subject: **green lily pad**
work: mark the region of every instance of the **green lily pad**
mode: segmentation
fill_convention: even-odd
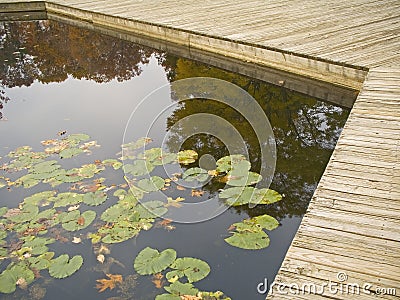
[[[100,219],[106,222],[116,222],[120,217],[121,216],[125,214],[126,208],[118,204],[116,204],[111,206],[103,212]]]
[[[48,251],[48,247],[45,245],[51,244],[55,242],[55,239],[49,238],[30,236],[28,236],[25,240],[24,244],[21,246],[24,247],[32,249],[29,252],[33,255],[40,255]]]
[[[67,148],[61,151],[60,151],[59,155],[61,159],[70,158],[71,158],[80,154],[83,153],[83,150],[79,148]]]
[[[198,289],[194,288],[194,286],[190,283],[182,283],[178,281],[175,281],[175,282],[169,285],[170,286],[165,286],[164,289],[173,295],[181,296],[185,295],[189,295],[196,296],[199,291]]]
[[[59,215],[59,219],[62,224],[62,226],[65,230],[70,231],[75,231],[80,230],[87,227],[88,226],[92,223],[96,216],[96,212],[90,210],[86,211],[81,214],[79,210],[75,210],[70,212],[65,212]]]
[[[197,152],[193,150],[184,150],[179,152],[178,152],[177,156],[178,158],[178,162],[185,165],[191,164],[197,160],[198,156]]]
[[[210,267],[206,262],[196,258],[187,257],[181,258],[176,259],[174,263],[169,267],[176,270],[171,271],[166,274],[166,278],[169,280],[175,277],[181,278],[185,276],[187,277],[189,283],[195,282],[199,281],[204,278],[208,275],[210,271]]]
[[[165,183],[164,179],[160,177],[156,176],[153,176],[149,178],[150,179],[146,178],[142,179],[137,182],[137,186],[142,190],[146,192],[152,192],[160,190],[164,185]]]
[[[255,250],[265,248],[269,246],[270,241],[268,236],[265,232],[261,231],[256,231],[258,232],[235,232],[232,236],[225,239],[226,242],[231,245],[239,248],[251,250]]]
[[[32,166],[30,169],[30,173],[40,174],[43,173],[50,173],[60,168],[62,166],[55,164],[58,162],[55,160],[50,160],[52,161],[47,161],[41,162]]]
[[[78,175],[84,178],[91,178],[97,173],[103,170],[99,168],[98,167],[98,166],[94,164],[87,164],[78,169]],[[103,167],[102,167],[103,169],[105,168]]]
[[[168,294],[164,293],[166,294],[157,295],[155,299],[156,300],[179,300],[183,299],[181,297],[176,295]]]
[[[70,259],[68,255],[69,254],[64,254],[57,257],[58,258],[52,260],[49,269],[49,273],[52,277],[57,278],[65,278],[70,276],[80,269],[83,263],[83,259],[81,255],[76,255]]]
[[[102,163],[104,165],[110,165],[112,166],[114,170],[116,170],[120,169],[123,165],[124,164],[120,161],[115,159],[105,159],[107,160],[103,160]]]
[[[272,230],[278,227],[279,223],[276,219],[271,216],[267,215],[259,216],[244,220],[241,222],[235,223],[231,226],[234,230],[231,237],[226,238],[225,241],[231,245],[237,247],[244,249],[252,249],[252,250],[265,248],[269,246],[269,237],[262,229]]]
[[[16,181],[17,184],[22,184],[24,188],[29,188],[34,186],[38,184],[41,181],[38,179],[36,179],[35,174],[27,174],[21,177],[17,180]]]
[[[31,269],[42,270],[47,269],[49,268],[51,264],[51,260],[54,256],[54,252],[47,252],[35,257],[29,257],[28,259],[29,265]]]
[[[61,193],[59,194],[53,199],[55,208],[59,207],[63,207],[71,205],[75,205],[81,203],[83,200],[83,196],[84,195],[71,192],[64,192],[66,193]]]
[[[83,195],[83,203],[88,204],[86,205],[96,206],[100,205],[105,202],[107,198],[107,194],[101,191],[98,191],[94,192],[90,192]]]
[[[125,164],[123,168],[123,169],[125,173],[128,173],[134,176],[140,176],[148,174],[153,171],[154,167],[155,166],[151,163],[145,160],[136,160],[131,164]]]
[[[122,145],[122,148],[125,150],[134,150],[145,147],[145,145],[151,142],[153,140],[147,137],[143,137],[141,138],[140,138],[136,141],[130,142]]]
[[[68,141],[74,142],[77,143],[84,141],[86,141],[90,139],[90,136],[86,134],[71,134],[65,139]]]
[[[250,170],[251,166],[250,162],[248,162],[245,156],[240,154],[235,154],[237,155],[232,155],[223,157],[219,159],[218,159],[216,163],[217,167],[216,169],[218,173],[223,173],[228,172],[235,167],[239,169],[243,169]]]
[[[262,176],[258,174],[259,173],[245,171],[245,174],[234,171],[237,169],[233,169],[232,171],[228,172],[228,179],[227,184],[233,186],[244,186],[256,184],[262,180]]]
[[[50,199],[57,193],[54,191],[46,191],[42,192],[36,193],[30,196],[25,198],[23,202],[24,204],[39,205],[41,204],[39,203],[48,203],[50,202],[49,198]]]
[[[232,188],[224,189],[219,195],[219,197],[224,199],[228,205],[237,206],[248,204],[270,204],[281,200],[283,196],[273,190],[267,189],[259,189],[252,187],[234,187]]]
[[[139,213],[141,218],[153,218],[160,217],[166,213],[167,213],[168,209],[165,207],[165,203],[164,202],[155,200],[156,201],[151,201],[143,202],[139,205],[136,207],[136,211]]]
[[[147,247],[141,251],[137,256],[134,262],[134,267],[137,273],[141,275],[146,275],[159,273],[167,268],[175,261],[176,257],[176,251],[173,249],[167,249],[161,252],[155,249],[149,248],[151,247]]]
[[[39,213],[39,209],[37,206],[33,205],[24,205],[22,209],[18,212],[9,216],[8,219],[13,222],[17,223],[21,223],[29,221],[33,218]]]
[[[34,274],[26,265],[22,264],[17,264],[10,267],[9,267],[0,274],[0,292],[5,293],[10,293],[15,292],[16,288],[17,280],[21,278],[25,280],[27,284],[33,282],[34,278]]]
[[[216,300],[231,300],[231,298],[227,297],[223,292],[219,291],[212,292],[208,292],[200,291],[198,294],[198,295],[201,299]]]
[[[198,167],[196,167],[188,169],[183,173],[182,178],[182,179],[188,182],[191,182],[196,180],[200,182],[204,182],[205,181],[209,178],[208,171]]]

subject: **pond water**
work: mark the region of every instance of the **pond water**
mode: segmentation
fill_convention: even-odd
[[[178,257],[192,257],[206,261],[212,271],[205,278],[192,284],[201,291],[221,291],[233,299],[265,299],[257,290],[257,285],[267,279],[272,283],[331,154],[350,110],[288,89],[158,50],[146,47],[96,32],[53,21],[46,21],[0,23],[0,114],[0,167],[0,207],[8,207],[0,211],[0,225],[4,233],[0,256],[0,273],[16,264],[31,265],[32,250],[23,249],[23,239],[35,236],[54,238],[47,251],[55,252],[54,258],[66,253],[70,256],[81,255],[83,264],[78,271],[63,279],[54,279],[46,268],[40,271],[32,266],[34,277],[29,280],[22,275],[10,280],[0,276],[0,281],[14,280],[15,292],[0,294],[0,299],[154,299],[157,295],[165,293],[164,287],[170,284],[165,277],[168,269],[157,276],[136,274],[133,264],[138,253],[146,247],[162,250],[169,248],[175,249]],[[259,172],[265,167],[260,156],[260,146],[253,127],[233,108],[214,100],[193,98],[179,103],[171,96],[171,84],[179,80],[193,77],[208,77],[222,79],[243,88],[258,102],[268,118],[274,134],[276,145],[276,167],[270,188],[285,196],[279,202],[252,207],[245,205],[228,207],[219,215],[201,222],[170,222],[156,217],[136,235],[119,242],[96,241],[96,235],[101,228],[116,226],[113,222],[99,220],[105,210],[119,201],[114,193],[120,189],[128,190],[123,170],[101,163],[106,159],[119,159],[122,144],[148,134],[148,120],[160,112],[148,135],[153,141],[148,148],[164,145],[166,149],[195,150],[200,160],[211,156],[216,160],[231,154],[220,139],[201,132],[186,139],[186,123],[177,124],[183,119],[200,113],[220,116],[238,130],[247,148],[252,171]],[[39,224],[48,228],[18,229],[18,215],[22,211],[15,210],[25,198],[42,191],[106,194],[107,200],[97,206],[75,203],[60,205],[48,219],[54,220],[61,212],[90,210],[97,213],[97,218],[88,227],[74,231],[67,230],[59,224],[54,226]],[[89,141],[83,135],[79,146],[92,140],[97,142],[82,147],[87,153],[63,152],[66,158],[60,159],[60,148],[50,153],[44,160],[54,160],[64,169],[79,168],[88,163],[99,172],[69,183],[64,181],[56,185],[33,180],[14,184],[27,170],[15,171],[8,163],[19,156],[10,157],[6,155],[20,146],[31,146],[34,151],[43,153],[45,148],[60,146],[70,135],[81,133],[90,135]],[[233,224],[266,213],[280,222],[277,228],[267,232],[271,243],[268,247],[257,250],[246,250],[228,244],[225,239],[232,235]],[[181,202],[202,202],[215,196],[226,186],[226,180],[213,180],[195,189],[185,185],[181,177],[177,174],[176,182],[167,180],[161,192],[176,200],[165,206],[171,211],[178,210]],[[190,164],[177,164],[171,169],[175,172],[200,166],[205,168],[198,159]],[[101,291],[99,279],[109,279],[106,274],[123,275],[102,283],[115,284],[114,288]],[[132,113],[144,98],[148,108],[134,115],[129,123]],[[152,174],[166,178],[162,166],[156,166]],[[145,194],[144,200],[162,200],[149,194]],[[73,224],[83,226],[88,215]],[[41,203],[39,211],[52,208]],[[33,160],[27,168],[39,162]],[[185,201],[176,201],[181,196]]]

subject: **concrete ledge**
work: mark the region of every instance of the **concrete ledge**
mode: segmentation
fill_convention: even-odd
[[[46,9],[49,14],[64,16],[75,19],[79,19],[96,25],[129,32],[174,43],[188,47],[203,50],[233,58],[277,69],[315,79],[354,89],[360,90],[363,82],[368,71],[366,68],[333,62],[313,57],[308,57],[300,54],[290,53],[276,49],[271,49],[257,45],[243,43],[218,37],[209,36],[193,32],[125,18],[117,17],[70,7],[52,2],[46,0]]]

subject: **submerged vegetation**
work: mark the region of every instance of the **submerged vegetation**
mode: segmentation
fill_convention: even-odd
[[[216,170],[205,170],[193,165],[198,159],[197,152],[189,149],[174,153],[168,153],[159,148],[146,147],[152,140],[146,137],[123,145],[118,159],[110,158],[99,160],[70,169],[63,168],[64,161],[84,153],[89,154],[99,145],[86,134],[72,134],[62,138],[42,141],[43,151],[36,152],[29,146],[22,146],[8,153],[7,157],[2,158],[0,188],[7,189],[11,192],[20,188],[29,189],[39,186],[43,189],[26,197],[15,208],[0,207],[0,259],[3,264],[9,262],[0,275],[0,293],[13,293],[17,287],[24,288],[34,282],[44,272],[57,279],[71,276],[82,267],[85,258],[80,255],[70,256],[66,253],[56,253],[49,250],[49,245],[61,240],[80,244],[83,238],[91,241],[98,263],[103,264],[110,252],[107,244],[120,243],[136,236],[141,232],[152,228],[157,218],[168,215],[168,210],[180,208],[186,198],[180,197],[174,199],[168,196],[171,189],[175,191],[185,190],[185,185],[195,182],[215,181],[227,185],[217,193],[227,206],[237,206],[251,204],[269,204],[281,200],[282,196],[273,190],[256,188],[252,186],[261,180],[261,175],[251,171],[251,163],[242,155],[229,155],[216,160]],[[183,299],[187,296],[192,296],[196,299],[228,299],[222,292],[201,292],[192,285],[209,274],[210,266],[200,259],[187,257],[176,259],[176,250],[170,249],[160,251],[147,247],[140,252],[134,261],[134,268],[139,275],[154,275],[159,282],[164,276],[171,285],[163,287],[168,293],[157,296],[156,299]],[[269,246],[269,237],[263,230],[274,230],[279,224],[277,220],[267,215],[261,215],[232,225],[229,229],[232,235],[224,240],[230,245],[244,249],[261,249]],[[123,282],[121,275],[106,273],[108,279],[99,279],[97,286],[100,292],[121,286]],[[153,175],[156,170],[172,164],[180,164],[185,170],[181,173],[175,173],[172,178]],[[127,184],[108,183],[106,178],[99,176],[107,170],[113,172],[124,172]],[[192,198],[202,197],[203,191],[192,189]],[[172,229],[171,220],[167,218],[159,223]],[[167,197],[160,197],[160,189]],[[72,236],[79,231],[79,236]]]

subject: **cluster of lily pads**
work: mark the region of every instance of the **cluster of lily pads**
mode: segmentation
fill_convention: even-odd
[[[256,188],[252,186],[262,180],[261,175],[250,171],[251,165],[243,155],[232,155],[218,159],[216,170],[207,170],[197,167],[188,167],[198,159],[198,154],[192,150],[184,150],[177,153],[169,153],[159,148],[143,149],[152,140],[145,138],[122,145],[122,151],[118,159],[97,160],[77,168],[65,169],[61,166],[61,161],[84,153],[90,154],[93,148],[100,146],[86,134],[72,134],[63,138],[41,141],[45,151],[35,152],[28,146],[20,147],[6,155],[9,159],[0,166],[5,175],[0,177],[0,189],[31,188],[40,184],[48,184],[52,189],[36,193],[24,198],[17,208],[0,207],[0,262],[5,261],[9,263],[0,275],[0,293],[13,293],[17,286],[23,287],[28,285],[40,276],[40,272],[47,270],[50,276],[57,278],[65,278],[79,270],[83,263],[83,258],[79,254],[72,257],[65,253],[58,256],[47,247],[63,235],[87,229],[85,235],[94,244],[110,244],[123,242],[136,236],[143,230],[149,230],[154,224],[156,219],[166,214],[171,207],[178,210],[184,198],[148,200],[152,193],[162,190],[167,194],[169,189],[195,181],[202,183],[212,180],[225,183],[228,187],[219,191],[219,195],[230,207],[248,204],[269,204],[281,200],[282,196],[273,190]],[[200,280],[199,276],[207,276],[210,267],[204,262],[189,258],[175,260],[176,254],[172,256],[172,251],[162,252],[163,256],[174,257],[173,261],[161,270],[155,266],[151,272],[160,272],[168,267],[173,269],[165,275],[171,285],[165,288],[170,294],[161,295],[156,299],[176,299],[180,295],[198,295],[199,291],[192,286],[192,282]],[[278,221],[266,214],[233,224],[229,229],[232,235],[224,240],[231,245],[245,249],[260,249],[269,246],[269,239],[264,230],[272,230],[278,226]],[[187,167],[185,171],[170,178],[150,175],[156,168],[169,164],[179,164]],[[106,179],[98,176],[106,169],[113,170],[123,169],[127,184],[105,184]],[[135,261],[135,269],[140,274],[153,274],[140,268],[141,257],[146,253],[151,257],[159,255],[147,249]],[[209,299],[225,299],[221,293],[211,294],[201,293]],[[110,190],[117,201],[110,206]],[[100,214],[90,207],[105,207]],[[178,279],[186,277],[189,282],[181,283]],[[199,191],[192,191],[192,194],[200,195]],[[195,265],[189,272],[191,264]],[[98,259],[102,264],[104,259]]]
[[[203,292],[194,287],[193,283],[201,280],[208,276],[210,269],[209,265],[205,261],[195,258],[189,257],[177,258],[177,252],[173,249],[166,249],[160,252],[156,249],[146,247],[136,256],[134,263],[134,268],[139,275],[157,275],[161,278],[164,275],[160,273],[166,270],[169,270],[165,276],[170,285],[163,287],[168,293],[161,294],[156,296],[155,300],[170,300],[193,299],[222,299],[228,300],[232,299],[224,295],[221,291],[211,292]],[[184,280],[187,282],[182,282]]]

